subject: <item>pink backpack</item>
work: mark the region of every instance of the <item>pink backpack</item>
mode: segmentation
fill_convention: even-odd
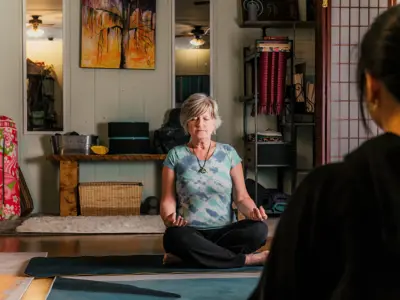
[[[18,163],[18,153],[17,130],[15,122],[12,119],[5,116],[0,116],[0,221],[17,217],[19,217],[21,213],[19,176],[18,171],[19,166]]]

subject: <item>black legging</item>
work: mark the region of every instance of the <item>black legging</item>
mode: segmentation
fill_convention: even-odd
[[[266,223],[260,221],[242,220],[219,229],[200,230],[189,226],[179,227],[168,227],[164,235],[163,242],[165,251],[178,257],[187,263],[191,263],[210,268],[233,268],[245,266],[245,255],[255,252],[266,243],[268,231]]]

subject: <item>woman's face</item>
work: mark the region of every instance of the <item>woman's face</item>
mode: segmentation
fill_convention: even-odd
[[[209,139],[215,130],[215,119],[211,116],[210,111],[208,111],[203,114],[197,117],[190,120],[189,119],[188,126],[188,131],[190,135],[192,138],[203,139]]]

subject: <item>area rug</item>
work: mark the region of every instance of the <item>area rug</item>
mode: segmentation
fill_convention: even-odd
[[[39,257],[47,257],[47,252],[0,252],[0,274],[5,275],[24,276],[24,272],[29,262],[32,258]]]
[[[20,233],[40,233],[85,234],[125,234],[129,233],[140,234],[160,234],[165,232],[165,226],[159,215],[140,215],[138,216],[69,216],[65,217],[55,216],[51,216],[35,217],[29,218],[16,228],[16,231]]]
[[[25,275],[37,278],[47,278],[59,276],[65,276],[84,275],[88,276],[97,275],[114,275],[137,274],[196,273],[213,273],[218,272],[222,273],[245,272],[261,272],[262,266],[248,266],[239,268],[221,269],[201,268],[203,267],[188,265],[179,265],[169,266],[163,265],[163,255],[133,255],[131,256],[92,256],[70,257],[49,257],[45,258],[37,257],[30,260],[25,270]]]
[[[159,215],[140,215],[138,216],[70,216],[66,217],[56,216],[41,216],[28,218],[19,226],[15,230],[17,234],[161,234],[165,232],[165,226]],[[266,220],[268,227],[268,237],[272,237],[280,218],[270,218]]]
[[[20,300],[33,280],[33,278],[21,277],[10,275],[0,275],[0,300]]]
[[[99,300],[130,299],[143,300],[180,299],[184,300],[223,299],[237,300],[247,299],[257,285],[259,278],[259,274],[223,274],[192,274],[192,276],[171,274],[167,276],[100,276],[87,278],[77,277],[68,278],[56,277],[50,290],[47,299],[51,300],[55,299],[60,300],[74,299],[79,300]],[[157,295],[157,293],[166,293],[162,294]]]

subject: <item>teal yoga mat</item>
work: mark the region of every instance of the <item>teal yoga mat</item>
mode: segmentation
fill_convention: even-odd
[[[139,300],[166,300],[167,298],[161,296],[130,293],[128,287],[130,285],[136,288],[154,290],[179,295],[181,300],[227,299],[232,300],[239,300],[248,299],[258,282],[259,278],[212,278],[190,279],[146,280],[141,280],[117,282],[121,285],[126,285],[125,291],[109,290],[104,289],[98,290],[91,288],[92,283],[87,280],[79,280],[79,289],[76,288],[77,281],[70,283],[66,282],[61,278],[56,278],[47,300],[117,300],[115,299],[124,300],[132,299]]]
[[[92,256],[70,257],[37,257],[30,260],[25,270],[24,274],[37,278],[46,278],[60,276],[91,275],[113,275],[136,274],[178,273],[187,272],[195,273],[210,272],[258,272],[262,270],[262,266],[247,267],[228,269],[213,269],[187,265],[166,266],[162,264],[163,255],[134,255],[132,256]]]
[[[54,299],[72,299],[83,297],[83,299],[91,299],[91,296],[104,295],[102,296],[111,295],[120,299],[120,297],[128,296],[136,298],[137,295],[143,295],[155,297],[158,299],[169,298],[178,298],[182,297],[178,294],[156,290],[154,286],[149,288],[144,288],[131,284],[115,282],[98,281],[64,278],[56,277],[52,285],[50,291],[52,292]]]

